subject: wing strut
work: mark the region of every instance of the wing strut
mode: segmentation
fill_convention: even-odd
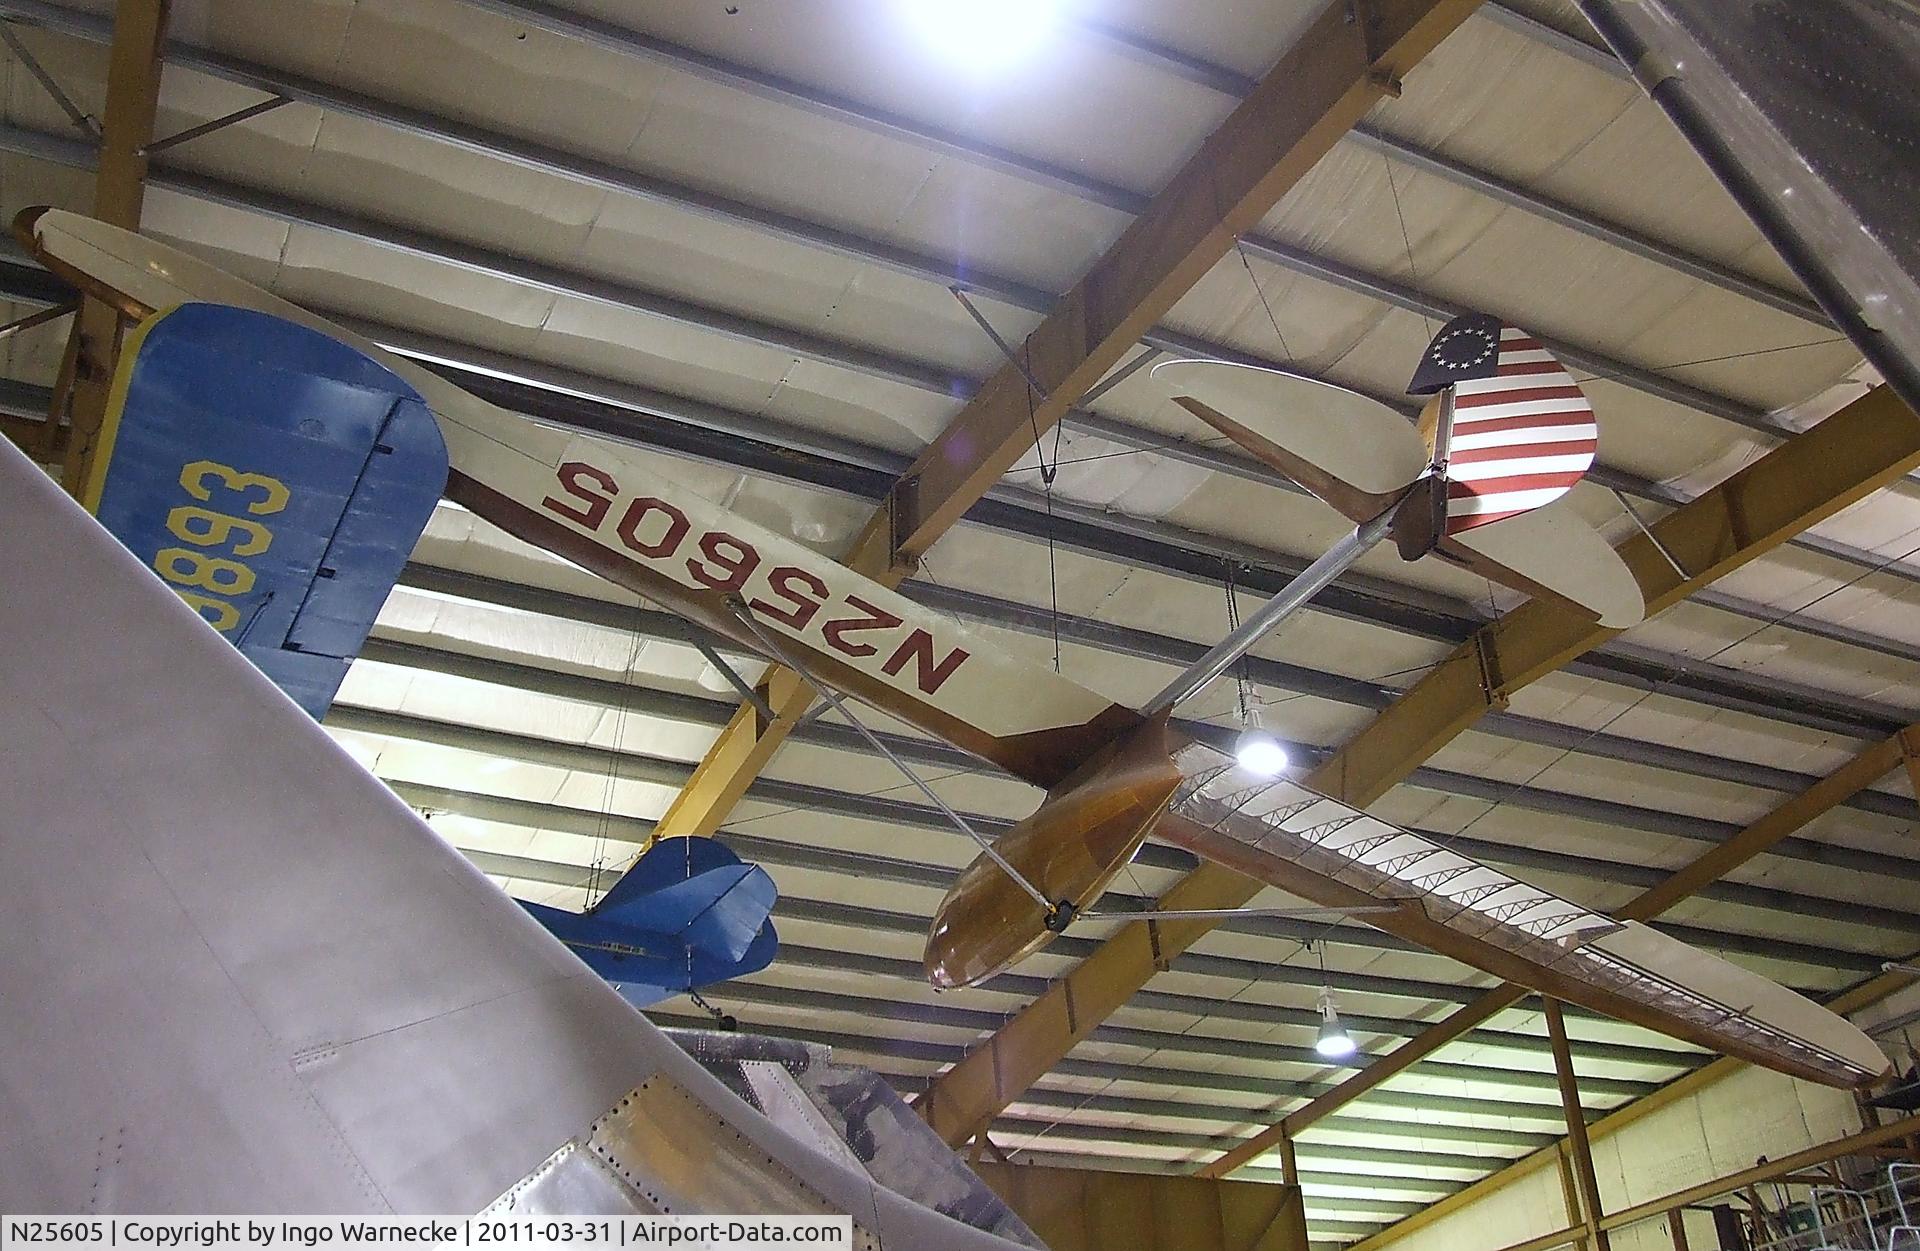
[[[955,827],[974,841],[989,858],[1043,908],[1052,918],[1061,908],[1014,868],[983,834],[976,830],[935,792],[927,782],[860,719],[838,694],[817,680],[808,669],[795,661],[756,621],[746,603],[731,596],[727,602],[730,609],[777,661],[802,677],[822,699],[839,711],[870,745],[898,768],[947,818]]]

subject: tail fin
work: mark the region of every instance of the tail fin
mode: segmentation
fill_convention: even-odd
[[[1441,556],[1513,589],[1561,598],[1596,614],[1604,626],[1623,629],[1642,621],[1646,607],[1636,579],[1610,546],[1564,499],[1595,463],[1599,432],[1590,400],[1561,363],[1535,337],[1488,314],[1466,314],[1446,324],[1431,341],[1409,384],[1410,393],[1436,396],[1422,415],[1423,432],[1438,428],[1442,405],[1451,402],[1446,467],[1444,534],[1436,549]]]
[[[1531,335],[1485,314],[1467,314],[1446,324],[1430,343],[1408,387],[1413,395],[1452,391],[1451,437],[1447,451],[1448,533],[1455,535],[1542,507],[1569,492],[1592,466],[1597,452],[1598,432],[1591,403],[1565,368]]]

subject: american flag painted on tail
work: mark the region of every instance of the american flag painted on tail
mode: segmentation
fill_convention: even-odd
[[[1454,413],[1449,457],[1447,533],[1454,534],[1541,507],[1569,491],[1591,467],[1597,451],[1598,432],[1591,403],[1564,367],[1532,336],[1489,315],[1471,314],[1452,320],[1433,338],[1408,390],[1417,395],[1454,388]]]

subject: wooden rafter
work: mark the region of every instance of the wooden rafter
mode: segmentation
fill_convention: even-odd
[[[1378,100],[1397,91],[1400,78],[1479,6],[1479,0],[1334,0],[1026,341],[1021,367],[1010,363],[989,379],[900,479],[844,557],[848,565],[891,587],[898,585],[932,544],[958,521],[1083,394],[1120,362],[1127,352]],[[786,675],[794,690],[787,701],[770,700],[778,716],[769,725],[744,704],[657,828],[663,837],[715,831],[806,709],[810,692]],[[1034,396],[1027,372],[1049,390]]]
[[[95,218],[135,231],[141,222],[147,167],[146,146],[152,139],[161,74],[161,55],[168,21],[170,0],[119,0],[116,10],[93,209]],[[79,496],[91,470],[96,443],[104,419],[121,326],[118,312],[99,300],[82,299],[56,395],[56,407],[65,399],[70,426],[61,481],[69,493]]]
[[[1920,418],[1882,386],[1654,524],[1659,543],[1637,534],[1619,548],[1643,588],[1650,615],[1665,609],[1920,465]],[[1478,631],[1314,772],[1306,783],[1357,807],[1372,803],[1491,709],[1503,707],[1512,692],[1555,670],[1614,635],[1589,617],[1552,602],[1535,599]],[[964,1141],[976,1125],[988,1122],[1170,962],[1213,927],[1208,921],[1127,925],[933,1083],[920,1102],[922,1112],[948,1142]],[[1242,907],[1261,884],[1210,862],[1195,869],[1161,897],[1163,909]],[[1689,573],[1682,575],[1661,552],[1662,547]]]
[[[1587,1227],[1595,1251],[1611,1251],[1610,1239],[1602,1224],[1604,1214],[1583,1107],[1581,1103],[1562,1011],[1559,1002],[1549,998],[1542,1000],[1567,1127],[1568,1158],[1572,1169],[1581,1211],[1573,1214],[1573,1222]]]

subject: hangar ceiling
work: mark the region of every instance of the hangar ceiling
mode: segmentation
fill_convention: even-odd
[[[920,37],[900,3],[794,0],[635,6],[607,0],[179,0],[156,129],[169,136],[281,94],[293,101],[155,156],[146,227],[441,367],[521,412],[622,432],[679,479],[803,543],[842,552],[894,477],[1003,361],[946,287],[958,281],[1009,340],[1028,333],[1307,25],[1313,3],[1086,0],[1022,58],[990,71]],[[1484,4],[1143,338],[1142,351],[1270,362],[1395,400],[1438,321],[1467,306],[1498,312],[1551,340],[1595,399],[1604,467],[1576,495],[1616,540],[1634,531],[1614,487],[1651,520],[1860,393],[1861,361],[1566,2]],[[1611,909],[1918,717],[1920,494],[1902,481],[1522,692],[1393,790],[1376,810],[1596,908]],[[672,618],[443,504],[328,723],[344,744],[516,896],[579,907],[634,854],[738,703]],[[1116,700],[1141,702],[1226,628],[1229,585],[1249,609],[1344,528],[1160,397],[1142,371],[1115,382],[1043,441],[1050,492],[1031,457],[932,550],[904,589]],[[1183,956],[995,1122],[993,1144],[1016,1160],[1186,1171],[1343,1078],[1310,1050],[1323,965],[1367,1060],[1474,997],[1490,979],[1361,925],[1264,919],[1224,925]],[[832,714],[801,728],[732,813],[720,835],[776,877],[783,952],[771,969],[707,995],[749,1028],[825,1042],[916,1090],[1093,948],[1096,924],[985,987],[934,996],[918,972],[925,923],[971,847]],[[1561,1114],[1538,1005],[1524,1000],[1318,1125],[1298,1144],[1314,1237],[1350,1243],[1559,1135]],[[1660,927],[1811,993],[1847,987],[1920,945],[1912,787],[1899,769],[1663,917]],[[1377,555],[1262,645],[1248,670],[1269,722],[1309,763],[1348,739],[1512,596],[1462,572]],[[0,207],[88,204],[92,139],[10,54],[0,129]],[[103,110],[108,2],[0,0],[20,45],[89,114]],[[1569,1014],[1589,1109],[1617,1107],[1709,1058],[1642,1029]],[[1031,810],[1036,793],[875,716],[948,801],[990,830]],[[3,344],[11,409],[43,409],[64,336],[47,328]],[[1184,853],[1150,844],[1108,902],[1139,907],[1192,867]],[[1228,733],[1239,715],[1225,681],[1183,711]],[[8,316],[38,308],[45,284],[10,257]],[[654,1015],[692,1025],[703,1013],[679,1000]]]

